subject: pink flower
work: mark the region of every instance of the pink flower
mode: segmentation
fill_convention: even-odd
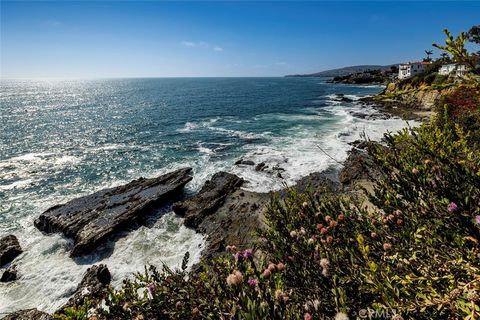
[[[266,278],[270,277],[271,276],[271,272],[268,268],[264,270],[262,274],[263,277]]]
[[[292,238],[296,238],[297,236],[297,232],[294,230],[293,229],[290,233],[290,235]]]
[[[452,202],[447,206],[447,210],[450,214],[451,213],[455,212],[458,208],[457,204],[453,202]]]
[[[325,258],[322,258],[320,261],[320,266],[325,269],[328,269],[330,264],[329,260]]]
[[[304,316],[304,320],[313,320],[313,318],[311,314],[309,313],[305,313]]]
[[[234,257],[236,261],[240,260],[244,257],[243,256],[241,252],[238,252],[234,254]]]
[[[243,282],[243,276],[241,272],[237,270],[236,269],[233,273],[228,276],[226,280],[228,285],[231,286],[235,286]]]
[[[227,245],[226,248],[227,251],[230,252],[235,252],[237,248],[236,247],[235,245]]]
[[[304,236],[306,233],[306,231],[302,226],[299,232],[300,235]]]
[[[338,221],[341,222],[345,219],[345,217],[343,213],[341,213],[337,218]]]
[[[384,243],[383,245],[383,249],[386,251],[390,250],[392,247],[392,245],[388,243]]]
[[[413,168],[412,170],[412,174],[417,175],[419,174],[419,170],[417,168]]]
[[[285,268],[285,264],[284,264],[281,262],[279,262],[276,266],[276,267],[279,271],[283,271]]]
[[[477,215],[475,218],[475,220],[476,224],[480,225],[480,215]]]
[[[377,238],[377,235],[374,231],[373,233],[372,231],[371,236],[373,239]]]
[[[287,301],[288,299],[288,298],[287,294],[280,289],[276,289],[275,292],[275,299],[279,301]]]
[[[147,287],[148,294],[152,296],[153,297],[154,293],[155,295],[156,289],[156,284],[152,282],[148,284]]]
[[[267,266],[268,270],[270,270],[271,272],[275,271],[276,267],[276,265],[272,263],[269,263],[268,268]]]
[[[244,249],[243,256],[245,258],[249,258],[253,256],[253,250],[251,249],[246,249],[245,251]]]
[[[249,285],[254,286],[258,285],[258,280],[255,278],[249,278],[248,283]]]
[[[328,244],[332,243],[334,239],[333,238],[332,236],[327,236],[326,241]]]

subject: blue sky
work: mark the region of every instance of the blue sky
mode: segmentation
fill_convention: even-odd
[[[120,77],[205,76],[279,76],[292,73],[306,73],[355,64],[388,64],[423,58],[425,49],[431,48],[431,42],[443,42],[442,28],[448,28],[455,34],[480,22],[480,2],[289,2],[127,2],[103,1],[85,2],[77,1],[33,2],[1,0],[1,78],[29,78],[62,77],[71,78]]]

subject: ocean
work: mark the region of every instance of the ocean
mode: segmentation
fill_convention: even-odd
[[[247,179],[244,189],[263,192],[282,188],[313,172],[341,166],[336,162],[345,160],[351,143],[365,134],[376,141],[387,131],[395,131],[406,126],[406,122],[397,118],[373,119],[376,109],[361,106],[357,101],[362,96],[374,95],[382,90],[382,86],[331,85],[321,78],[153,78],[148,79],[48,80],[2,80],[0,94],[0,238],[10,233],[17,236],[25,252],[14,261],[20,276],[17,281],[0,285],[0,313],[35,307],[50,313],[66,302],[89,266],[100,263],[107,264],[113,275],[113,284],[118,287],[124,278],[150,264],[178,267],[185,252],[189,250],[193,262],[198,261],[205,239],[199,234],[182,226],[182,220],[166,208],[154,223],[129,233],[114,243],[105,244],[111,251],[106,255],[100,251],[74,261],[67,255],[72,242],[58,234],[45,236],[33,226],[33,220],[49,207],[104,188],[123,184],[140,177],[151,177],[185,166],[193,167],[194,179],[187,186],[187,194],[196,192],[210,176],[222,169]],[[283,168],[282,177],[267,171],[255,171],[253,166],[233,164],[240,158]],[[344,102],[341,96],[351,99]]]

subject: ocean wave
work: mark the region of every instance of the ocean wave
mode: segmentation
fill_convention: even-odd
[[[26,245],[20,237],[25,252],[16,259],[17,270],[22,276],[12,284],[3,288],[0,297],[0,312],[6,313],[15,311],[19,309],[36,308],[50,312],[54,311],[68,300],[88,267],[95,263],[98,259],[95,253],[76,261],[71,259],[68,255],[72,242],[63,238],[57,234],[46,237],[42,235],[38,231],[28,236],[37,240]],[[113,275],[112,285],[118,289],[121,285],[124,278],[131,277],[133,273],[140,271],[146,265],[160,266],[164,263],[171,268],[179,267],[185,252],[191,252],[190,266],[199,261],[201,250],[204,244],[203,236],[183,226],[183,220],[172,213],[168,213],[161,217],[152,228],[141,227],[120,239],[114,244],[106,244],[116,248],[111,255],[101,261],[108,266]]]
[[[200,128],[204,128],[208,127],[217,122],[220,120],[220,117],[215,117],[209,119],[205,121],[191,122],[190,121],[186,122],[183,128],[179,128],[175,130],[178,132],[183,132],[181,133],[190,132]]]

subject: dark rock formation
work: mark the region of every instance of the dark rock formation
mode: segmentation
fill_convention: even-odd
[[[0,279],[0,282],[8,282],[15,281],[17,278],[17,271],[15,266],[13,266],[4,271]]]
[[[343,168],[339,174],[339,179],[342,184],[346,185],[350,185],[356,181],[363,179],[370,179],[375,178],[378,174],[375,169],[375,166],[372,160],[367,151],[358,149],[352,149],[350,152],[348,157],[344,164]],[[363,146],[364,148],[368,148],[367,146]]]
[[[368,147],[369,143],[368,141],[364,140],[355,140],[355,141],[348,143],[350,145],[358,149],[364,150]]]
[[[217,172],[208,182],[207,180],[199,193],[193,197],[187,200],[178,202],[173,205],[174,212],[186,218],[184,222],[186,226],[195,228],[198,227],[205,217],[215,212],[223,203],[226,196],[232,193],[242,185],[243,180],[235,175],[224,172]]]
[[[22,253],[22,250],[19,243],[17,238],[13,235],[8,235],[0,239],[0,267],[4,266],[5,264],[9,263],[15,259],[18,255]]]
[[[21,310],[7,315],[3,320],[53,320],[52,316],[44,312],[40,311],[36,309],[28,309],[26,310]]]
[[[254,237],[254,232],[264,227],[263,219],[263,211],[271,196],[269,193],[258,193],[246,191],[239,189],[227,196],[224,203],[212,214],[204,218],[197,228],[198,231],[206,235],[206,246],[202,253],[202,258],[210,259],[224,253],[227,245],[234,245],[241,249],[248,248],[259,238]]]
[[[255,166],[255,171],[261,171],[266,168],[266,164],[263,162],[260,163]]]
[[[224,202],[215,210],[215,214],[211,214],[205,217],[196,229],[200,232],[206,235],[207,242],[202,254],[207,260],[222,254],[225,250],[227,245],[235,245],[240,249],[251,248],[252,244],[259,239],[254,233],[265,228],[263,212],[273,196],[284,198],[288,193],[284,190],[276,192],[264,193],[251,192],[239,189],[225,196]],[[309,191],[316,193],[330,192],[338,189],[337,172],[332,170],[327,170],[326,173],[313,173],[308,176],[301,179],[293,188],[300,192]]]
[[[95,265],[88,269],[87,270],[82,280],[75,291],[73,295],[66,304],[61,307],[57,312],[60,312],[66,308],[74,306],[82,305],[85,297],[87,297],[91,300],[100,300],[104,297],[107,292],[107,288],[111,281],[111,275],[106,265],[100,264],[102,265]]]
[[[74,246],[70,256],[79,256],[88,253],[116,233],[125,229],[144,219],[153,209],[170,200],[181,192],[183,188],[192,178],[190,174],[192,168],[183,168],[152,179],[141,178],[121,186],[102,190],[93,194],[71,200],[65,204],[52,207],[43,213],[35,221],[35,225],[38,229],[47,233],[61,232],[66,236],[74,239]]]
[[[251,160],[247,160],[241,159],[237,161],[236,160],[235,165],[255,165],[255,163]]]

